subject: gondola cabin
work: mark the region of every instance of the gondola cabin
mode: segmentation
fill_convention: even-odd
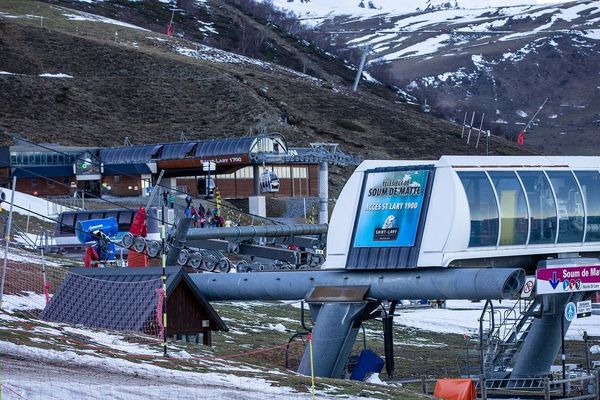
[[[275,172],[266,170],[260,175],[260,179],[259,183],[260,185],[260,189],[262,193],[274,193],[279,192],[280,184],[279,178]]]

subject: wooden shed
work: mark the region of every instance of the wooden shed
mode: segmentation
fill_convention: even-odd
[[[159,323],[162,319],[157,314],[161,312],[160,293],[162,286],[162,267],[150,267],[148,268],[71,268],[67,276],[42,313],[42,318],[49,321],[83,325],[90,328],[100,328],[121,331],[134,331],[156,336],[160,330]],[[228,331],[227,326],[193,283],[187,272],[181,267],[167,267],[167,336],[202,334],[204,345],[211,345],[211,331]]]

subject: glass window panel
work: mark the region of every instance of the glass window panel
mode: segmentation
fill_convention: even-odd
[[[530,233],[529,244],[543,244],[554,243],[556,238],[556,230],[557,224],[556,207],[553,194],[549,183],[544,173],[540,171],[522,171],[518,173],[523,183],[529,203],[531,217],[531,229]]]
[[[578,180],[582,190],[586,205],[587,221],[586,235],[585,242],[600,241],[600,174],[596,171],[577,171],[575,174]]]
[[[68,233],[74,234],[75,232],[75,215],[73,214],[63,214],[61,222],[60,232],[63,234]]]
[[[115,218],[116,221],[118,217],[118,212],[114,211],[110,211],[108,212],[104,212],[103,218],[107,218],[111,217]]]
[[[584,214],[582,197],[574,177],[570,171],[551,171],[547,173],[556,196],[559,221],[559,226],[558,243],[564,243],[581,242],[583,239]]]
[[[294,178],[299,178],[306,179],[307,177],[307,168],[305,167],[293,167],[293,172]]]
[[[485,173],[478,171],[466,171],[462,172],[457,172],[462,183],[466,193],[469,205],[471,226],[470,233],[469,247],[492,246],[496,246],[499,230],[499,226],[498,209],[495,197],[490,183]]]
[[[500,245],[517,245],[526,244],[527,240],[528,222],[528,218],[527,205],[524,192],[514,171],[490,171],[489,175],[495,188],[500,205]]]
[[[120,211],[119,214],[117,222],[118,222],[118,230],[121,231],[129,231],[131,223],[132,223],[133,216],[133,212],[129,211]]]

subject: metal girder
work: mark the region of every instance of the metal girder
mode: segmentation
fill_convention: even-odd
[[[256,163],[278,164],[299,163],[306,163],[319,164],[325,162],[329,164],[343,167],[351,165],[359,165],[362,160],[360,157],[347,154],[336,148],[333,150],[324,146],[320,147],[313,147],[306,149],[299,149],[290,151],[286,154],[262,153],[262,152],[250,154],[251,160]]]

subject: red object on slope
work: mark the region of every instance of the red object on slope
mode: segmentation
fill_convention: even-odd
[[[518,140],[517,141],[519,145],[523,145],[524,143],[524,137],[525,131],[523,130],[519,133],[518,138]]]

